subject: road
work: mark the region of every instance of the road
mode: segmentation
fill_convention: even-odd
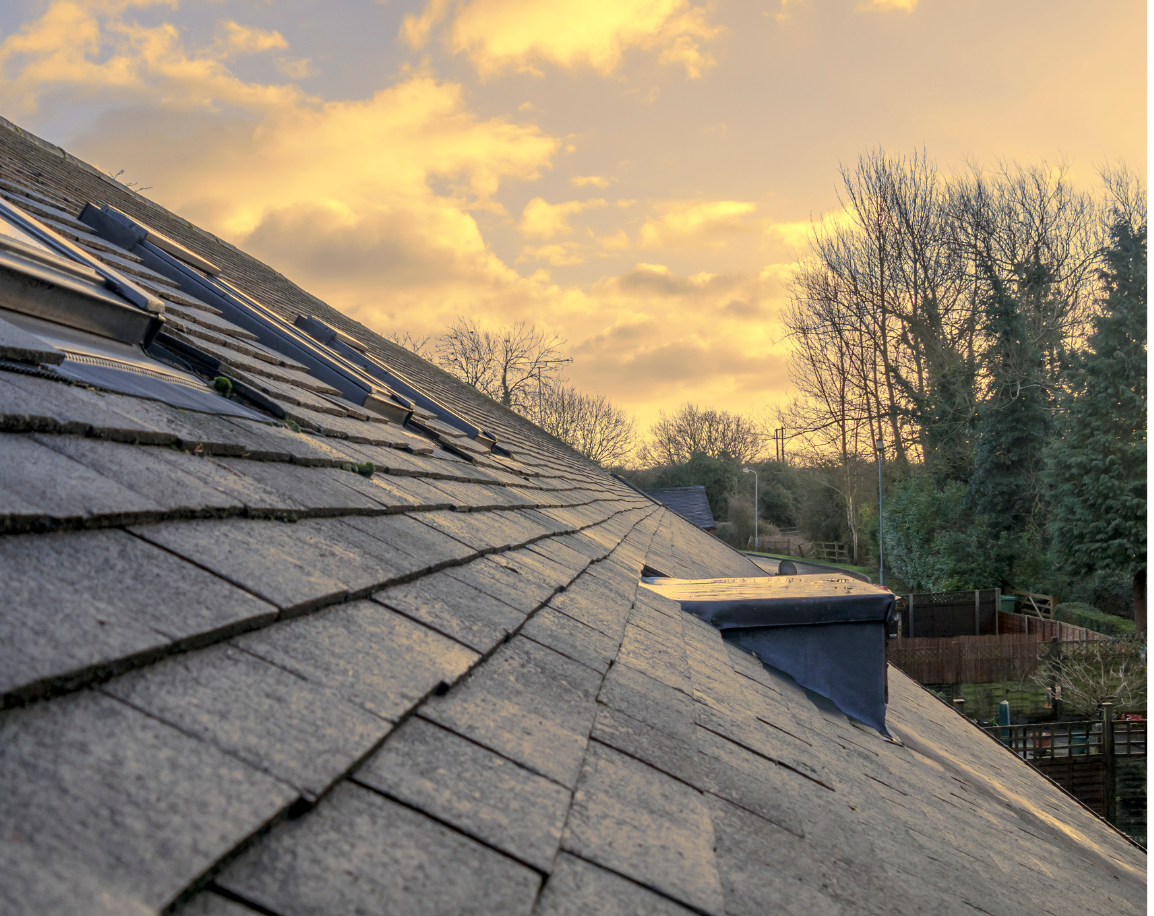
[[[790,559],[796,568],[798,575],[837,573],[870,583],[870,577],[864,574],[836,567],[811,562],[796,558]],[[767,572],[774,575],[778,574],[778,568],[782,560],[777,558],[748,554],[744,554],[751,560]]]

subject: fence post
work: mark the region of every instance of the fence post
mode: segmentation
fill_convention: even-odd
[[[1106,819],[1112,824],[1116,824],[1116,758],[1114,742],[1113,704],[1108,696],[1101,704],[1102,716],[1102,731],[1103,751],[1105,755],[1106,783],[1105,787],[1106,799]]]
[[[1002,592],[1001,588],[994,589],[994,636],[1001,636],[1002,616]]]
[[[909,609],[910,631],[910,637],[914,638],[914,598],[913,594],[910,594],[908,604]]]
[[[976,588],[974,591],[975,636],[981,636],[980,623],[980,591]]]

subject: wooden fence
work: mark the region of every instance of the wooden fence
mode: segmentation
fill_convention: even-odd
[[[906,638],[888,641],[887,659],[910,677],[923,684],[987,683],[1001,681],[1024,682],[1037,671],[1041,656],[1041,643],[1038,637],[1025,635],[1011,636],[985,635],[948,638]]]
[[[1146,721],[1114,720],[1111,715],[1107,720],[1088,720],[1005,726],[989,726],[984,729],[1018,755],[1064,788],[1097,813],[1115,822],[1118,804],[1117,777],[1117,757],[1146,757]]]
[[[1057,643],[1044,639],[1037,633],[1003,634],[995,636],[963,636],[951,638],[914,638],[892,639],[887,642],[887,660],[919,683],[926,685],[1009,682],[1025,685],[1051,653],[1070,651],[1076,652],[1087,642],[1097,644],[1103,637],[1099,634],[1091,634],[1096,638],[1083,641],[1068,640]],[[1111,648],[1125,654],[1137,651],[1123,643]]]
[[[1056,638],[1063,642],[1110,638],[1091,630],[1049,619],[1052,608],[1052,598],[1034,594],[1035,604],[1029,609],[1040,608],[1041,614],[1012,613],[1001,611],[1001,589],[982,589],[943,593],[897,595],[897,605],[901,620],[900,632],[903,637],[946,638],[1008,634],[1029,636],[1048,641]]]
[[[994,635],[998,634],[998,620],[1000,593],[998,589],[983,589],[943,593],[925,593],[898,596],[897,603],[901,619],[901,633],[903,637],[932,638],[948,638],[964,636]]]

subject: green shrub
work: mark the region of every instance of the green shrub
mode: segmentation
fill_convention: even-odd
[[[1053,618],[1066,623],[1086,628],[1109,636],[1122,637],[1135,636],[1135,627],[1133,621],[1107,614],[1087,604],[1076,602],[1058,604],[1054,609]]]

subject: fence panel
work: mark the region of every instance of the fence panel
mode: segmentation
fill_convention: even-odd
[[[927,684],[988,683],[1002,681],[1024,682],[1037,671],[1041,656],[1041,643],[1038,637],[1025,635],[989,636],[962,636],[947,639],[920,637],[891,640],[887,645],[887,657],[890,662],[919,683]]]
[[[944,593],[929,593],[898,596],[898,609],[902,618],[901,631],[904,637],[917,638],[946,638],[963,636],[994,635],[998,632],[998,589],[983,589]]]

